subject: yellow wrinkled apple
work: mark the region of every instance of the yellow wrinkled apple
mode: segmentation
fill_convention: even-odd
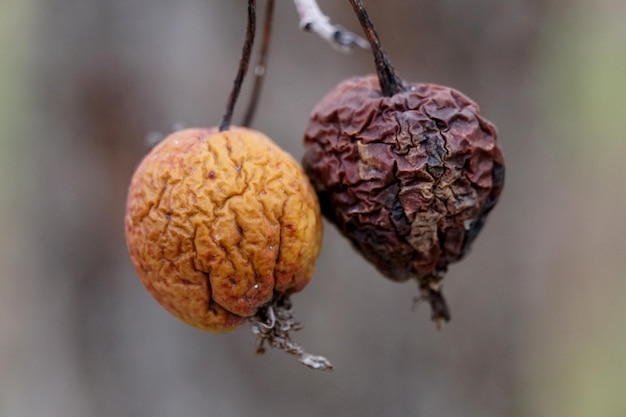
[[[221,133],[213,129],[189,129],[173,133],[156,146],[143,160],[135,171],[128,194],[125,227],[128,248],[133,265],[146,288],[162,306],[179,319],[194,327],[213,332],[231,331],[241,325],[277,296],[286,295],[302,290],[310,280],[321,245],[322,223],[317,197],[299,164],[265,135],[255,130],[234,127]]]

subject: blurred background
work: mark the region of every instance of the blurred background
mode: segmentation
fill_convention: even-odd
[[[626,174],[621,165],[626,155],[624,124],[626,117],[626,3],[618,0],[436,0],[394,0],[365,2],[386,49],[403,79],[453,85],[480,103],[484,115],[498,126],[507,165],[506,191],[468,257],[452,267],[444,282],[454,320],[437,332],[425,306],[411,310],[416,285],[389,282],[361,259],[331,225],[326,225],[324,247],[310,286],[294,298],[296,314],[306,328],[293,336],[312,352],[328,356],[336,366],[333,373],[312,372],[279,351],[256,357],[253,336],[247,328],[228,335],[211,335],[186,327],[159,307],[143,288],[128,259],[123,232],[125,194],[134,168],[148,149],[149,132],[169,133],[174,125],[206,126],[218,123],[235,74],[244,34],[246,2],[197,0],[0,0],[0,417],[147,416],[529,416],[626,416]],[[301,138],[310,110],[329,89],[346,77],[375,71],[366,51],[342,56],[316,36],[299,31],[297,14],[291,1],[278,1],[267,79],[255,125],[298,158],[303,154]],[[333,20],[357,32],[360,28],[347,1],[320,0],[320,6]],[[235,121],[239,120],[250,90],[246,84]]]

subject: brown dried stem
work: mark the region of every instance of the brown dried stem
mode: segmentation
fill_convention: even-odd
[[[381,89],[384,96],[389,97],[408,90],[401,78],[399,78],[388,57],[383,49],[379,38],[361,0],[349,0],[367,38],[370,43],[374,58]]]
[[[261,47],[257,64],[255,65],[254,72],[255,78],[251,98],[244,117],[242,125],[246,127],[250,126],[254,118],[260,97],[267,68],[267,61],[271,39],[272,28],[274,9],[275,0],[267,0],[265,9],[264,24]]]
[[[225,112],[219,125],[219,131],[221,132],[229,129],[235,105],[241,89],[242,84],[248,68],[256,30],[256,0],[248,0],[248,13],[246,37],[244,43],[238,71],[230,96],[228,100]]]
[[[301,363],[312,369],[328,371],[333,369],[332,365],[325,357],[321,356],[312,355],[304,351],[304,349],[290,339],[290,331],[296,331],[302,328],[301,324],[294,319],[292,312],[292,305],[288,296],[282,295],[274,297],[271,302],[261,308],[254,318],[251,319],[253,332],[257,337],[257,353],[262,355],[265,351],[265,344],[284,351],[292,355],[296,356]]]

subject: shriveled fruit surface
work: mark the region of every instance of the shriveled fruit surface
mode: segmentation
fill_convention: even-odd
[[[399,281],[415,278],[436,290],[439,278],[448,264],[461,258],[483,225],[486,216],[498,199],[503,185],[504,169],[502,154],[496,143],[496,131],[492,124],[480,116],[478,106],[463,94],[447,87],[429,84],[409,84],[409,90],[386,98],[382,95],[377,77],[371,76],[347,80],[331,91],[314,109],[305,133],[305,147],[304,166],[319,194],[323,213],[350,239],[357,249],[387,277]]]
[[[242,128],[232,128],[219,134],[213,129],[191,129],[173,133],[147,155],[136,170],[129,189],[125,224],[128,247],[133,264],[144,285],[160,304],[181,320],[195,327],[211,331],[227,331],[238,327],[277,294],[288,294],[302,290],[311,278],[321,244],[322,226],[317,198],[307,178],[296,161],[260,132]]]

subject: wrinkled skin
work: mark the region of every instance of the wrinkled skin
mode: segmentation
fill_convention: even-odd
[[[180,320],[200,329],[217,332],[235,329],[257,313],[258,309],[278,295],[288,294],[302,290],[310,280],[321,245],[322,225],[318,201],[308,179],[296,161],[260,132],[241,128],[233,128],[220,134],[214,129],[191,129],[173,133],[151,151],[143,160],[133,176],[128,195],[125,228],[130,257],[143,284],[159,303]]]
[[[323,213],[383,275],[393,280],[402,281],[412,278],[435,288],[448,264],[461,259],[484,224],[486,216],[500,195],[504,179],[503,155],[496,144],[496,127],[480,116],[478,106],[459,92],[449,88],[430,84],[414,84],[408,86],[410,90],[390,97],[382,96],[377,77],[369,76],[345,81],[332,90],[314,109],[306,130],[304,140],[306,150],[303,163],[320,197]]]

